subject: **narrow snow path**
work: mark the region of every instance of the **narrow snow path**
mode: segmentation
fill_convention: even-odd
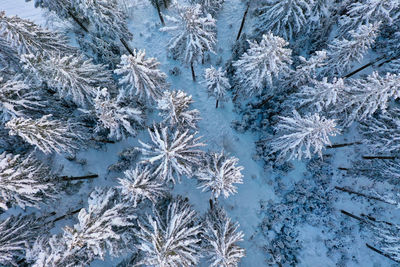
[[[132,46],[137,49],[145,49],[148,56],[156,57],[161,63],[161,69],[168,74],[172,89],[180,89],[192,95],[195,102],[192,107],[199,109],[202,119],[199,125],[199,135],[203,136],[202,140],[207,144],[206,149],[213,151],[223,150],[240,159],[238,163],[244,167],[244,183],[238,186],[238,193],[226,199],[220,199],[232,219],[240,223],[240,228],[245,234],[245,240],[241,245],[246,248],[247,256],[241,261],[241,266],[265,266],[265,254],[257,246],[253,238],[257,233],[257,228],[261,220],[257,214],[260,206],[260,200],[268,200],[274,196],[273,189],[268,186],[266,181],[267,175],[264,171],[261,162],[255,162],[252,158],[255,148],[255,136],[249,133],[242,134],[237,132],[231,127],[231,123],[234,119],[238,119],[231,102],[223,103],[219,108],[215,110],[215,100],[208,97],[205,86],[202,82],[205,68],[209,67],[210,63],[195,66],[197,82],[192,81],[190,69],[179,62],[168,58],[166,46],[171,36],[167,33],[158,31],[161,26],[155,7],[144,4],[133,12],[133,20],[130,24],[130,29],[134,36]],[[217,32],[218,46],[216,50],[217,54],[210,54],[211,64],[215,64],[222,57],[222,66],[231,56],[231,48],[234,43],[245,7],[240,0],[227,1],[217,17]],[[210,193],[199,190],[195,180],[184,179],[174,188],[174,193],[186,196],[199,212],[203,213],[208,209]],[[177,76],[173,76],[168,73],[175,67],[179,67],[181,74]]]

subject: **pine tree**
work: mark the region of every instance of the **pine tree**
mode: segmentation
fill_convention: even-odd
[[[301,117],[299,113],[294,110],[293,113],[293,117],[283,117],[279,116],[279,123],[273,128],[279,135],[275,137],[271,144],[272,149],[270,153],[274,153],[278,152],[278,159],[288,158],[286,160],[306,158],[311,158],[312,154],[315,153],[322,157],[322,151],[325,145],[331,145],[329,137],[334,136],[340,132],[337,130],[335,121],[324,117],[320,117],[317,113],[312,115],[308,115]]]
[[[232,194],[237,193],[237,189],[234,183],[243,183],[243,176],[241,172],[244,168],[240,166],[237,166],[239,159],[235,157],[228,158],[223,151],[222,153],[213,153],[207,154],[205,158],[206,162],[205,166],[201,168],[196,172],[196,176],[200,184],[199,188],[203,191],[211,191],[214,198],[218,198],[222,194],[224,198],[228,198]]]
[[[112,86],[112,81],[111,74],[104,65],[99,65],[93,64],[91,60],[81,55],[76,57],[74,56],[51,56],[47,59],[30,54],[22,56],[22,60],[25,64],[25,69],[39,82],[46,82],[48,86],[57,90],[59,97],[71,100],[78,105],[85,106],[92,102],[92,98],[95,97],[97,87]]]
[[[27,207],[32,206],[38,208],[40,203],[56,197],[55,192],[56,188],[55,184],[51,181],[52,175],[49,169],[42,163],[34,159],[32,155],[24,157],[20,155],[14,155],[3,152],[0,156],[0,208],[7,210],[9,205],[17,205],[24,209]]]
[[[123,106],[116,100],[111,98],[109,93],[106,88],[96,90],[97,94],[94,100],[94,105],[96,117],[98,118],[98,124],[95,130],[99,131],[104,128],[109,131],[108,137],[118,139],[125,138],[128,134],[133,136],[137,133],[135,127],[134,129],[135,124],[140,126],[143,122],[143,114],[141,110],[128,106]]]
[[[192,2],[199,4],[200,4],[205,14],[209,13],[210,14],[215,18],[219,11],[222,7],[224,3],[224,0],[192,0]]]
[[[188,130],[182,132],[179,130],[175,130],[174,134],[169,134],[169,130],[168,127],[159,127],[154,125],[154,133],[149,128],[148,130],[151,140],[151,145],[140,141],[138,142],[143,146],[140,149],[143,155],[142,163],[154,168],[154,175],[158,176],[162,181],[175,183],[176,178],[180,183],[181,175],[192,175],[193,167],[200,164],[203,152],[197,148],[205,145],[199,142],[199,138],[194,136],[198,133],[190,134]]]
[[[319,81],[315,80],[311,85],[301,87],[300,92],[294,94],[291,98],[292,101],[289,101],[289,105],[294,105],[298,107],[307,107],[316,112],[326,111],[334,110],[337,104],[342,102],[347,95],[348,87],[341,78],[334,78],[330,83],[326,77]]]
[[[385,0],[364,0],[360,1],[356,1],[350,5],[347,9],[346,15],[341,18],[339,31],[344,34],[353,29],[359,28],[361,24],[362,25],[373,24],[378,22],[382,22],[384,24],[392,24],[399,16],[399,9],[398,9],[400,5],[399,1]]]
[[[168,85],[166,81],[167,75],[159,70],[159,63],[156,58],[146,58],[145,50],[140,50],[138,51],[134,50],[134,55],[123,55],[121,58],[121,62],[118,67],[114,72],[122,77],[119,82],[124,88],[120,90],[120,95],[130,96],[137,95],[140,97],[155,100],[159,99],[162,95],[162,91],[168,88]]]
[[[171,267],[188,266],[196,266],[199,261],[201,248],[198,244],[200,240],[198,236],[200,232],[200,225],[197,224],[196,214],[188,203],[178,198],[169,204],[168,208],[165,215],[160,214],[158,211],[154,210],[155,216],[148,215],[146,224],[138,221],[139,229],[136,234],[140,241],[139,249],[144,253],[144,258],[140,264],[155,266],[167,266]]]
[[[209,97],[210,96],[212,96],[216,98],[216,108],[218,108],[218,105],[219,101],[225,101],[226,99],[226,91],[230,89],[231,87],[229,80],[226,76],[226,71],[222,71],[221,67],[217,69],[215,67],[211,66],[211,67],[206,69],[205,72],[205,83],[207,87]]]
[[[327,64],[324,72],[336,75],[341,75],[345,72],[349,70],[352,65],[351,64],[355,62],[360,62],[367,51],[374,44],[375,40],[378,35],[379,31],[380,23],[376,23],[372,24],[362,25],[355,30],[350,31],[349,34],[351,38],[350,40],[337,38],[333,40],[331,44],[329,44],[327,53],[328,57]]]
[[[23,216],[21,215],[15,216],[11,215],[6,219],[0,222],[0,264],[6,266],[21,266],[17,261],[25,257],[25,252],[40,234],[43,234],[43,230],[47,228],[43,228],[43,224],[42,220],[38,218],[33,214]]]
[[[164,27],[160,30],[162,31],[172,32],[174,35],[168,44],[168,48],[174,57],[181,59],[185,64],[190,64],[192,71],[192,77],[195,82],[195,76],[193,64],[202,60],[206,51],[214,52],[214,47],[216,43],[216,34],[215,30],[216,26],[216,21],[209,14],[203,18],[200,4],[195,6],[183,7],[178,7],[178,17],[165,16],[167,20],[175,25]]]
[[[119,201],[116,189],[102,189],[96,188],[90,195],[88,202],[88,210],[82,209],[78,215],[78,224],[75,224],[73,228],[68,226],[64,228],[63,237],[67,245],[68,251],[73,254],[86,253],[89,259],[99,258],[103,260],[107,252],[114,256],[120,253],[125,241],[121,233],[117,231],[117,227],[123,227],[130,226],[129,218],[132,216],[127,213],[129,205]]]
[[[197,122],[201,119],[199,111],[196,109],[189,109],[189,106],[194,102],[191,95],[187,95],[185,92],[178,90],[180,91],[165,91],[163,96],[158,102],[158,108],[160,112],[160,116],[164,119],[164,122],[168,123],[172,127],[177,127],[181,129],[191,128],[196,130],[197,126]]]
[[[259,33],[266,33],[272,31],[274,35],[281,36],[285,39],[291,41],[301,31],[303,26],[307,23],[307,19],[311,14],[312,0],[271,0],[265,2],[262,7],[258,9],[259,16],[258,14],[259,21],[256,25],[255,31]]]
[[[3,81],[0,76],[0,101],[1,121],[5,122],[12,118],[26,116],[45,107],[45,102],[41,100],[39,93],[30,89],[24,82],[20,81]]]
[[[129,169],[124,172],[124,178],[117,178],[120,184],[119,188],[121,188],[121,193],[124,197],[124,199],[128,200],[133,203],[134,208],[142,201],[146,199],[150,200],[155,205],[158,199],[165,195],[166,191],[165,186],[154,179],[151,174],[149,168],[143,168],[137,167],[134,169]]]
[[[36,147],[44,153],[49,154],[53,152],[60,153],[71,153],[78,149],[80,144],[84,138],[83,134],[79,132],[77,123],[66,123],[59,120],[51,120],[51,115],[47,115],[35,120],[28,118],[15,118],[7,122],[5,126],[9,131],[10,135],[19,135],[23,140]]]
[[[241,87],[246,90],[246,94],[253,95],[262,92],[266,84],[272,85],[273,79],[283,75],[290,70],[289,66],[292,62],[291,58],[291,49],[283,48],[289,44],[285,40],[270,33],[263,35],[260,43],[248,41],[250,47],[233,65],[236,69],[236,78],[239,82]]]
[[[344,121],[346,125],[350,125],[354,120],[362,121],[372,116],[376,111],[380,110],[384,113],[386,111],[389,101],[396,99],[400,97],[399,90],[398,91],[400,75],[392,74],[387,73],[385,76],[381,76],[376,72],[374,72],[364,79],[353,79],[351,80],[349,92],[350,96],[345,99],[341,104],[336,107],[336,112],[344,113],[346,117],[345,117]]]
[[[5,38],[12,47],[17,49],[20,54],[30,53],[34,54],[39,53],[50,54],[54,53],[61,54],[75,53],[76,49],[68,45],[68,39],[63,35],[59,33],[46,30],[28,20],[22,19],[16,16],[12,17],[7,17],[4,11],[0,13],[0,37]]]
[[[244,234],[240,231],[238,231],[239,225],[238,223],[233,223],[226,213],[224,209],[218,205],[214,205],[212,209],[210,209],[206,215],[205,222],[205,228],[203,236],[204,243],[204,248],[208,257],[211,267],[233,267],[238,266],[241,258],[245,256],[245,250],[237,245],[237,242],[243,241]]]

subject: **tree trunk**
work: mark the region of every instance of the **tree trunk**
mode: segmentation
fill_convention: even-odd
[[[394,156],[362,156],[363,159],[386,159],[393,160],[397,158]]]
[[[343,210],[340,210],[341,213],[345,215],[360,221],[361,222],[367,223],[368,222],[364,219],[360,217],[355,215]]]
[[[165,0],[163,0],[165,10],[166,8],[167,10],[168,6],[167,1]]]
[[[352,142],[350,143],[333,144],[326,147],[328,149],[339,148],[343,147],[350,146],[358,144],[361,144],[361,142]]]
[[[68,9],[68,13],[72,18],[84,31],[88,33],[89,32],[88,30],[78,18],[69,10]]]
[[[158,13],[158,15],[163,26],[165,25],[165,23],[162,15],[160,9],[159,5],[158,0],[155,1],[157,11]],[[164,3],[165,5],[165,2]]]
[[[64,176],[60,177],[62,180],[67,181],[81,180],[88,179],[93,179],[98,177],[97,173],[92,175],[78,176],[74,177]]]
[[[342,167],[338,167],[338,170],[342,170],[347,171],[350,169],[348,168]]]
[[[367,68],[368,67],[373,65],[384,58],[383,56],[382,56],[378,58],[373,61],[366,64],[351,72],[344,76],[342,77],[344,78],[348,78],[361,71]]]
[[[216,102],[216,106],[214,107],[218,108],[219,100],[217,98]]]
[[[210,211],[211,209],[212,211],[214,207],[214,203],[211,197],[209,200]]]
[[[252,107],[257,109],[262,107],[270,101],[274,96],[275,95],[272,95],[262,101],[261,103],[254,105],[252,105]]]
[[[366,245],[368,248],[381,255],[388,258],[388,259],[392,260],[396,262],[400,262],[393,258],[391,256],[384,252],[372,246],[367,243],[366,244]]]
[[[104,143],[113,144],[116,142],[112,140],[101,139],[97,139],[91,138],[90,140],[97,142]]]
[[[382,222],[388,225],[393,226],[393,224],[389,222],[385,221],[379,221],[375,218],[369,215],[362,214],[360,215],[368,218],[368,219],[374,222]]]
[[[194,69],[193,62],[191,62],[191,66],[192,78],[195,83],[196,81],[196,77]]]
[[[351,194],[353,194],[364,197],[370,199],[383,202],[388,204],[392,204],[380,198],[373,196],[365,195],[367,194],[357,192],[347,188],[335,186],[335,189]]]
[[[241,35],[245,22],[248,11],[249,10],[250,2],[248,2],[247,5],[245,12],[244,12],[242,20],[239,31],[237,35],[236,41],[238,41]]]
[[[80,211],[82,208],[75,210],[68,213],[66,213],[66,214],[56,218],[49,222],[53,223],[61,220],[67,217],[68,216],[73,215],[79,212],[80,212]]]
[[[129,53],[130,54],[133,56],[134,56],[133,50],[130,48],[128,44],[124,39],[120,38],[120,40],[123,45]]]

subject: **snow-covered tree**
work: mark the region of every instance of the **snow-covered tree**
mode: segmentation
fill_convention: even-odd
[[[307,18],[310,17],[313,0],[268,0],[263,3],[261,8],[258,9],[258,22],[255,31],[259,33],[266,33],[272,31],[275,35],[280,36],[287,40],[291,40],[301,31],[303,26],[307,23]]]
[[[128,106],[123,106],[116,100],[111,98],[109,93],[106,88],[98,89],[96,96],[94,100],[94,104],[95,114],[98,120],[98,124],[95,130],[99,131],[104,128],[109,130],[108,138],[114,138],[118,140],[125,137],[128,134],[132,135],[136,135],[136,131],[134,127],[134,124],[141,125],[143,121],[143,114],[141,110]]]
[[[239,82],[241,87],[246,90],[246,94],[252,95],[257,93],[261,93],[264,89],[266,84],[272,85],[273,78],[277,78],[282,75],[290,71],[289,65],[292,63],[291,56],[291,49],[283,48],[289,44],[281,37],[275,36],[270,32],[263,35],[261,42],[253,41],[255,42],[248,41],[250,47],[233,65],[236,69],[236,77]]]
[[[244,168],[240,166],[237,166],[239,159],[235,157],[228,157],[223,151],[219,153],[211,153],[207,154],[205,158],[206,162],[205,166],[201,168],[196,172],[196,176],[200,184],[199,188],[203,191],[211,191],[214,198],[218,198],[222,194],[226,198],[233,194],[237,193],[237,189],[234,183],[239,184],[243,183],[243,176],[241,172]]]
[[[129,169],[124,172],[124,178],[117,178],[120,184],[119,188],[121,188],[121,194],[125,197],[123,198],[132,202],[134,207],[136,207],[138,203],[146,199],[150,200],[155,205],[158,199],[165,195],[167,189],[163,184],[156,180],[151,174],[150,170],[147,168],[136,167],[135,169]]]
[[[117,40],[121,39],[128,40],[132,39],[132,35],[129,31],[127,27],[125,14],[119,9],[117,0],[74,0],[73,3],[74,8],[77,10],[87,19],[97,35],[104,37],[106,36],[112,40]]]
[[[114,72],[122,77],[119,82],[123,87],[120,91],[120,95],[130,96],[137,95],[140,97],[155,100],[159,99],[162,95],[162,91],[168,88],[168,85],[166,81],[167,75],[159,70],[159,63],[156,58],[146,58],[145,51],[141,50],[138,51],[134,50],[134,55],[123,55],[121,58],[121,63],[119,64]]]
[[[193,167],[198,166],[201,162],[202,151],[197,148],[205,145],[199,142],[200,137],[195,137],[196,133],[191,134],[188,130],[182,132],[177,129],[174,133],[170,133],[168,127],[158,126],[154,125],[152,130],[148,129],[151,140],[150,145],[139,140],[139,142],[143,148],[139,148],[143,155],[142,163],[154,168],[154,175],[157,175],[162,181],[175,183],[176,178],[179,182],[181,179],[181,175],[192,175]]]
[[[42,220],[37,218],[34,214],[24,216],[20,215],[16,216],[11,215],[6,219],[0,222],[0,264],[4,266],[22,266],[17,262],[25,257],[25,252],[29,247],[42,232],[41,228],[44,229],[42,224],[43,222]]]
[[[187,95],[184,91],[178,90],[180,91],[165,91],[163,96],[158,102],[158,108],[160,112],[160,116],[164,119],[164,121],[173,127],[177,127],[181,129],[191,128],[196,130],[197,126],[197,123],[200,119],[200,112],[196,109],[189,109],[190,104],[194,102],[191,95]]]
[[[312,84],[308,86],[301,87],[298,93],[293,94],[292,99],[289,104],[294,104],[298,107],[307,107],[316,112],[335,110],[336,105],[341,102],[347,93],[348,87],[341,78],[334,78],[330,83],[326,77],[320,81],[314,80]]]
[[[348,71],[354,62],[360,62],[365,54],[371,47],[374,43],[377,36],[378,36],[379,30],[381,23],[380,22],[372,24],[362,25],[358,28],[349,32],[350,39],[345,39],[337,38],[333,40],[331,44],[328,45],[328,49],[327,53],[328,57],[327,63],[324,72],[333,74],[340,75],[344,72]]]
[[[341,18],[340,25],[340,33],[346,33],[350,30],[358,28],[360,25],[365,24],[363,25],[379,22],[386,24],[392,24],[399,16],[399,12],[400,2],[397,0],[363,0],[359,1],[354,1],[347,9],[346,15]]]
[[[400,79],[400,75],[387,73],[385,76],[381,76],[376,72],[374,72],[364,79],[354,79],[350,80],[350,85],[349,94],[351,95],[336,108],[337,112],[345,112],[346,116],[345,121],[345,125],[350,125],[355,120],[362,121],[372,116],[376,111],[381,110],[382,112],[386,111],[389,101],[396,99],[400,97],[399,89]]]
[[[60,153],[71,153],[79,149],[79,145],[83,140],[83,134],[78,129],[78,125],[74,123],[63,122],[59,120],[52,120],[50,115],[46,115],[38,119],[23,118],[21,117],[12,119],[6,123],[6,127],[9,131],[10,135],[19,135],[23,140],[36,147],[44,153],[49,154],[53,152]]]
[[[5,70],[9,71],[15,68],[19,69],[19,59],[18,50],[14,47],[13,47],[7,42],[5,38],[0,38],[0,69],[2,76]]]
[[[0,115],[1,121],[5,122],[12,118],[25,116],[28,115],[34,111],[37,111],[45,107],[45,102],[41,100],[39,93],[30,89],[28,85],[21,81],[3,81],[0,76],[0,109],[1,113]]]
[[[216,26],[216,22],[209,13],[204,17],[200,7],[202,6],[198,5],[183,7],[178,7],[178,17],[165,16],[167,20],[175,25],[164,27],[160,30],[170,32],[174,35],[168,44],[168,48],[174,57],[180,59],[185,63],[191,65],[192,71],[192,77],[195,81],[195,75],[193,67],[193,63],[201,61],[204,56],[204,53],[208,51],[214,52],[214,47],[216,43],[216,34],[215,30]]]
[[[6,39],[11,46],[17,49],[20,54],[29,53],[35,54],[39,52],[46,54],[50,54],[54,53],[61,54],[72,53],[77,50],[68,45],[68,39],[63,35],[59,33],[46,30],[28,20],[22,19],[16,16],[11,17],[7,17],[4,11],[0,13],[0,37]]]
[[[139,229],[136,236],[140,239],[140,245],[137,247],[144,253],[144,258],[141,263],[146,265],[168,267],[191,266],[196,266],[199,261],[201,249],[198,244],[200,241],[199,236],[201,227],[197,222],[197,217],[195,212],[187,202],[178,198],[169,204],[167,211],[162,214],[154,210],[155,216],[148,215],[146,223],[138,221]]]
[[[118,197],[117,190],[113,189],[102,189],[96,188],[90,195],[88,202],[88,210],[83,209],[79,212],[78,217],[79,222],[72,227],[66,226],[64,229],[63,237],[67,245],[69,253],[85,253],[89,259],[99,258],[103,260],[107,252],[114,256],[120,254],[125,242],[124,238],[117,230],[118,227],[124,227],[131,226],[129,220],[133,217],[127,211],[129,206],[128,203],[118,201]]]
[[[283,117],[279,116],[279,122],[273,129],[279,134],[272,140],[271,145],[272,149],[270,153],[274,153],[278,152],[278,159],[285,159],[290,160],[292,159],[311,158],[312,154],[315,153],[322,157],[322,151],[325,145],[331,145],[329,137],[334,136],[339,133],[339,130],[335,128],[336,124],[334,120],[319,116],[319,114],[307,115],[302,118],[297,111],[293,110],[293,117]]]
[[[215,17],[223,5],[225,0],[192,0],[192,2],[196,3],[201,5],[202,8],[204,13],[206,14],[208,13]]]
[[[298,88],[309,83],[314,80],[318,78],[319,74],[319,69],[326,65],[327,54],[325,50],[320,51],[316,51],[314,55],[309,58],[308,60],[301,56],[299,58],[300,64],[296,68],[296,70],[291,72],[290,75],[285,76],[280,82],[283,86],[287,87],[291,87]]]
[[[51,181],[52,175],[49,169],[42,163],[34,159],[32,155],[25,157],[18,155],[14,155],[3,152],[0,156],[0,208],[6,210],[8,209],[7,205],[17,205],[23,208],[30,206],[39,208],[39,204],[49,199],[55,198],[55,192],[56,188],[55,184]]]
[[[81,55],[79,56],[70,56],[52,55],[47,59],[37,55],[30,54],[22,56],[22,60],[25,65],[24,67],[37,82],[46,82],[48,86],[56,90],[61,98],[65,98],[72,101],[78,105],[85,106],[92,102],[92,98],[95,97],[97,87],[103,87],[112,84],[111,74],[104,65],[97,65],[92,63],[92,60],[88,59]]]
[[[203,234],[204,246],[211,267],[233,267],[238,266],[241,258],[245,256],[245,250],[237,245],[237,242],[243,241],[244,234],[238,230],[240,224],[232,222],[223,208],[218,205],[213,205],[212,209],[210,209],[206,215],[205,222],[205,229]]]
[[[229,82],[229,80],[226,76],[226,71],[222,71],[221,67],[217,69],[215,67],[211,66],[211,67],[206,69],[205,72],[204,79],[205,77],[205,84],[206,84],[209,96],[212,96],[216,98],[216,108],[218,108],[218,105],[219,101],[225,101],[226,99],[226,91],[231,88],[231,86]]]

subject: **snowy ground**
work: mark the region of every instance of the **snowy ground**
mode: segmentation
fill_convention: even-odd
[[[256,231],[261,219],[259,215],[260,201],[277,201],[271,181],[274,174],[265,172],[261,162],[257,162],[252,159],[256,138],[255,134],[248,133],[242,134],[235,131],[231,126],[232,121],[239,118],[233,109],[232,102],[223,103],[219,109],[215,109],[215,103],[213,99],[208,98],[205,87],[201,82],[204,69],[215,64],[221,57],[223,65],[231,56],[231,48],[234,43],[244,9],[244,3],[239,0],[230,0],[224,7],[217,17],[218,37],[218,46],[216,55],[211,54],[211,62],[194,67],[199,81],[194,83],[191,78],[190,69],[167,57],[166,44],[170,37],[167,33],[159,32],[160,24],[156,10],[145,0],[132,11],[132,18],[129,22],[129,28],[134,36],[131,46],[137,49],[145,49],[148,56],[156,57],[161,63],[161,68],[167,75],[172,68],[178,67],[182,73],[178,76],[169,75],[169,81],[172,89],[180,89],[192,95],[195,102],[193,106],[199,110],[203,119],[200,123],[199,133],[207,145],[206,149],[217,151],[222,149],[239,158],[241,164],[244,168],[244,183],[238,186],[238,193],[222,201],[228,213],[234,220],[239,222],[245,234],[245,241],[241,244],[246,250],[247,256],[242,260],[241,265],[250,267],[265,266],[265,253],[262,249],[262,236]],[[127,147],[137,145],[137,139],[146,139],[146,132],[142,132],[136,139],[128,139],[116,144],[107,145],[99,150],[92,149],[79,154],[78,158],[85,159],[88,163],[81,166],[59,157],[55,160],[56,164],[63,167],[63,174],[68,175],[80,175],[88,173],[97,173],[101,177],[92,181],[87,181],[75,197],[55,204],[59,206],[58,210],[61,215],[68,208],[74,209],[80,205],[85,206],[88,194],[94,186],[104,186],[115,185],[115,179],[107,175],[107,167],[117,161],[118,153]],[[325,249],[322,242],[320,229],[305,226],[302,232],[305,248],[300,257],[302,261],[300,266],[335,266],[334,262],[325,256]],[[5,10],[7,15],[15,15],[32,20],[40,24],[44,22],[41,10],[34,8],[32,2],[26,3],[22,0],[0,0],[0,10]],[[196,186],[196,181],[184,178],[181,183],[175,187],[174,193],[188,197],[197,210],[202,213],[208,208],[209,193],[202,193]],[[360,263],[349,262],[349,266],[391,266],[388,261],[366,249],[363,245],[363,240],[358,240],[353,248],[358,250]],[[283,178],[289,184],[300,179],[305,168],[301,162],[295,164],[296,168]],[[359,214],[361,211],[351,206],[354,202],[345,197],[344,201],[337,205]],[[92,266],[115,266],[118,260],[109,259],[105,262],[97,261],[93,262]],[[347,158],[338,152],[337,166],[345,166]],[[69,221],[60,222],[60,227]]]

